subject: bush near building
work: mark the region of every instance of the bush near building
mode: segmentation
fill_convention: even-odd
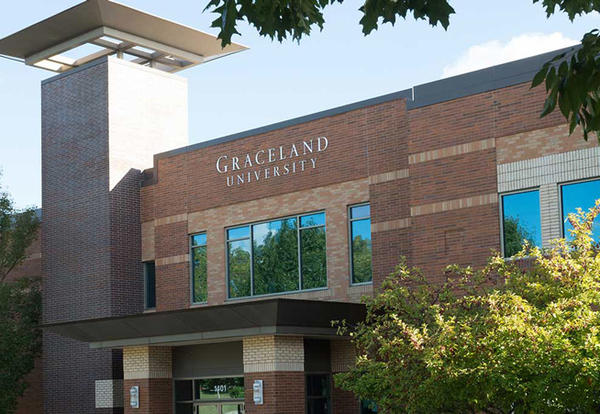
[[[498,254],[491,258],[486,268],[479,271],[453,266],[447,268],[447,280],[441,285],[432,283],[417,270],[409,268],[404,261],[385,282],[379,294],[365,299],[368,315],[364,323],[351,327],[340,323],[340,332],[350,334],[357,349],[356,364],[350,371],[335,376],[336,386],[352,391],[365,400],[376,401],[380,412],[391,413],[467,412],[504,413],[600,412],[600,253],[591,236],[595,218],[600,212],[600,199],[591,210],[568,216],[573,228],[573,241],[558,240],[546,251],[527,246],[512,259],[504,259]]]

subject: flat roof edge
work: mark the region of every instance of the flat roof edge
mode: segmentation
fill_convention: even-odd
[[[349,104],[298,117],[260,127],[194,144],[161,153],[155,155],[155,159],[161,159],[212,146],[241,139],[247,137],[274,131],[280,129],[324,118],[341,114],[362,108],[400,99],[412,99],[412,89],[407,89],[400,91],[391,93]]]
[[[273,131],[375,105],[400,99],[406,99],[407,110],[415,109],[464,97],[512,86],[530,81],[543,64],[558,54],[578,49],[577,45],[505,63],[463,74],[422,84],[411,88],[352,103],[260,127],[197,143],[154,155],[155,161],[161,159],[248,137]]]

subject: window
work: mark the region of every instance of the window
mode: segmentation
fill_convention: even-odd
[[[155,272],[155,261],[149,262],[143,262],[144,274],[144,303],[145,309],[154,309],[156,306],[156,295]]]
[[[596,199],[600,198],[600,179],[561,185],[562,218],[563,220],[563,236],[568,240],[572,240],[572,236],[570,231],[572,227],[568,220],[568,214],[577,212],[577,208],[587,211],[595,205]],[[600,222],[596,218],[592,230],[592,236],[595,241],[599,241],[600,231]]]
[[[502,209],[503,247],[504,257],[510,257],[518,253],[522,248],[524,241],[528,241],[530,245],[541,247],[541,230],[539,190],[523,192],[503,195],[501,198],[502,202]]]
[[[244,377],[226,377],[224,378],[190,379],[174,380],[175,413],[178,414],[240,414],[244,413]]]
[[[371,264],[372,254],[370,204],[363,204],[361,205],[351,206],[349,210],[350,224],[350,237],[351,241],[350,245],[351,255],[351,278],[353,284],[372,282],[372,269]]]
[[[240,227],[227,229],[227,251],[229,298],[235,298],[326,287],[326,256],[325,213],[317,213],[286,218]]]
[[[368,400],[361,400],[360,405],[360,414],[374,414],[378,412],[377,404],[373,402]]]
[[[191,281],[192,299],[192,303],[203,303],[207,301],[207,263],[206,240],[206,233],[191,235],[191,255],[192,261],[191,274],[192,283]]]
[[[328,374],[311,374],[306,376],[306,400],[307,414],[330,414],[330,380]]]

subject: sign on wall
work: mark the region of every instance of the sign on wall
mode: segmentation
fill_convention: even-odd
[[[132,386],[130,389],[130,407],[133,408],[139,408],[139,386]]]
[[[322,136],[317,138],[307,140],[289,145],[260,149],[254,152],[238,156],[234,156],[225,154],[218,157],[215,166],[218,173],[225,176],[227,187],[239,186],[250,183],[269,180],[280,177],[301,173],[309,170],[318,168],[318,155],[327,150],[329,143],[327,137]]]
[[[253,400],[255,405],[262,405],[263,403],[263,380],[254,380],[253,387]]]

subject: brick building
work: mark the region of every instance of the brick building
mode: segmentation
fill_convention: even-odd
[[[61,73],[42,82],[42,144],[43,212],[40,263],[44,280],[43,412],[47,413],[311,413],[368,413],[359,400],[333,386],[331,374],[345,370],[353,359],[352,345],[331,328],[331,319],[359,320],[365,313],[359,298],[372,294],[403,256],[435,280],[447,263],[482,265],[494,249],[511,256],[523,238],[542,246],[568,232],[563,217],[577,207],[588,208],[600,194],[600,160],[596,142],[584,142],[579,132],[570,137],[563,119],[558,113],[539,119],[545,90],[529,88],[532,75],[553,53],[517,61],[187,147],[187,80],[171,73],[214,56],[243,50],[239,44],[223,52],[212,37],[195,38],[204,49],[195,51],[186,39],[201,33],[104,0],[91,0],[1,41],[0,51]],[[67,30],[44,44],[35,36],[56,29],[57,23],[78,21],[78,41],[100,45],[104,50],[79,63],[55,56],[73,46],[74,32]],[[23,404],[31,404],[35,397],[25,397]],[[120,58],[131,52],[133,61]]]

